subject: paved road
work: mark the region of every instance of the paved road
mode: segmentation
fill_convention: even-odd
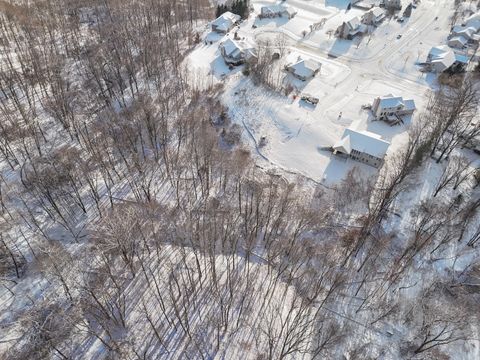
[[[399,32],[390,34],[386,38],[385,47],[381,48],[375,53],[368,57],[360,58],[345,54],[338,56],[335,60],[348,66],[352,69],[352,74],[339,83],[336,92],[339,93],[351,92],[352,86],[355,89],[358,84],[358,76],[370,80],[381,80],[392,83],[395,87],[406,90],[423,92],[429,88],[429,86],[410,77],[406,74],[399,75],[390,69],[390,65],[399,55],[401,50],[418,43],[429,36],[440,24],[445,24],[446,19],[451,11],[447,9],[451,6],[451,0],[434,0],[435,5],[426,7],[429,4],[422,4],[413,12],[422,12],[416,17],[414,16]],[[330,50],[326,51],[320,48],[310,41],[305,41],[294,34],[284,29],[280,28],[277,30],[257,31],[256,36],[269,31],[276,32],[281,32],[296,43],[294,48],[300,49],[325,58],[329,57]],[[302,8],[302,3],[296,2],[295,6]],[[310,7],[306,8],[308,4],[303,7],[306,11],[311,11]],[[395,38],[400,34],[403,36],[399,39]],[[435,17],[440,18],[435,21]]]

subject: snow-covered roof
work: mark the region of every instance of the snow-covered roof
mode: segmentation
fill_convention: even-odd
[[[243,49],[241,45],[235,41],[229,38],[227,38],[227,39],[220,44],[220,45],[223,49],[225,55],[230,57],[234,56],[236,52],[241,52]]]
[[[436,72],[441,72],[446,70],[450,67],[456,62],[456,59],[454,51],[446,45],[442,45],[434,47],[430,50],[428,55],[427,62],[428,60]]]
[[[384,157],[390,144],[389,142],[382,140],[380,135],[366,131],[357,131],[349,128],[345,129],[341,140],[340,140],[332,147],[336,150],[342,151],[343,148],[346,154],[350,154],[351,150],[355,150],[380,158]]]
[[[445,57],[448,52],[454,52],[446,45],[440,45],[438,46],[432,47],[428,55],[431,59],[440,59]]]
[[[317,71],[321,68],[321,63],[311,59],[302,59],[298,61],[298,62],[288,66],[289,69],[294,73],[299,76],[304,77],[309,77],[311,76]]]
[[[275,5],[270,5],[262,6],[261,8],[261,12],[263,15],[268,14],[281,14],[286,12],[290,15],[294,15],[296,14],[296,10],[289,6],[286,6],[278,4],[273,4]]]
[[[444,57],[446,58],[432,60],[431,63],[435,70],[441,72],[446,70],[452,66],[455,62],[455,56],[453,53],[448,55],[448,57]]]
[[[255,52],[253,48],[246,43],[237,41],[228,38],[222,42],[219,46],[222,51],[223,55],[228,58],[234,59],[238,59],[243,58],[248,59],[251,57],[255,56]]]
[[[349,154],[351,153],[350,136],[345,136],[345,137],[338,141],[333,147],[333,149],[340,152],[345,154]]]
[[[404,109],[407,110],[416,110],[416,108],[415,103],[413,99],[406,99],[408,100],[404,100]]]
[[[238,15],[234,14],[230,12],[225,12],[212,22],[212,26],[219,30],[225,31],[225,32],[229,30],[232,26],[234,24],[242,18]]]
[[[380,8],[378,7],[376,7],[371,10],[373,15],[377,18],[381,17],[385,15],[384,11]]]
[[[475,13],[473,14],[467,18],[465,20],[466,24],[467,23],[475,21],[480,21],[480,13]]]
[[[407,110],[415,110],[416,108],[414,100],[408,99],[403,99],[403,97],[397,96],[391,95],[393,94],[389,94],[384,96],[379,97],[378,109],[381,111],[385,109],[395,109],[398,107],[400,107],[402,111]]]
[[[459,35],[460,35],[468,39],[471,39],[476,32],[479,30],[474,27],[470,26],[456,26],[452,29],[452,33],[454,36]]]
[[[379,108],[382,109],[389,108],[393,108],[404,105],[403,98],[401,97],[396,97],[391,94],[388,95],[380,97]]]
[[[462,46],[466,46],[468,42],[468,41],[465,37],[461,36],[455,36],[451,38],[448,43],[449,43],[449,45],[453,44],[457,42]]]
[[[466,26],[475,28],[477,32],[479,29],[480,31],[480,13],[476,13],[467,18],[464,23],[466,24]]]
[[[428,60],[432,65],[436,71],[443,71],[447,69],[454,64],[456,60],[454,51],[446,45],[441,45],[439,46],[433,47],[430,51],[428,55]]]
[[[353,18],[347,22],[347,26],[352,30],[355,30],[360,27],[361,23],[359,18],[357,17],[355,17]]]
[[[478,19],[477,19],[473,21],[469,21],[467,24],[468,27],[472,27],[476,29],[476,31],[479,31],[480,29],[480,20]]]
[[[463,64],[467,64],[469,63],[469,59],[468,56],[461,54],[455,53],[455,58],[456,62],[463,63]]]

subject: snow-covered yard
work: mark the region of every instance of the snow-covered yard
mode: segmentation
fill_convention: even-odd
[[[402,23],[388,17],[369,35],[351,40],[338,39],[329,31],[356,16],[360,18],[366,11],[358,8],[346,9],[348,1],[330,1],[320,2],[293,0],[285,2],[299,13],[290,21],[286,17],[261,19],[256,17],[262,6],[277,3],[273,1],[253,1],[254,14],[224,37],[233,37],[233,32],[250,43],[268,41],[274,48],[279,34],[283,34],[287,53],[282,61],[290,64],[300,57],[316,60],[322,64],[321,72],[312,79],[303,82],[286,73],[280,75],[292,84],[296,91],[287,96],[262,88],[257,87],[243,76],[238,68],[229,71],[218,50],[218,45],[223,39],[207,30],[204,36],[205,41],[192,52],[187,60],[196,73],[209,74],[209,81],[225,81],[227,90],[222,100],[230,109],[230,114],[235,121],[246,128],[245,140],[271,164],[289,171],[300,173],[315,180],[329,183],[338,182],[354,165],[369,174],[374,174],[376,170],[357,162],[338,158],[325,149],[333,145],[340,137],[346,127],[374,132],[394,145],[405,131],[412,119],[406,119],[405,124],[392,127],[385,123],[373,121],[369,110],[362,110],[362,105],[372,104],[375,97],[391,94],[415,100],[417,108],[414,119],[422,110],[426,92],[437,85],[435,75],[420,72],[417,63],[423,61],[431,47],[446,42],[450,9],[449,1],[424,1],[414,10],[411,18]],[[319,101],[316,106],[309,105],[295,96],[304,93],[317,97]],[[309,26],[322,20],[327,21],[321,28],[310,33]],[[261,137],[266,137],[266,145],[258,148]],[[391,152],[397,147],[391,146]]]

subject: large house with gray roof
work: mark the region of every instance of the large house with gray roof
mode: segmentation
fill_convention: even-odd
[[[303,59],[299,58],[297,62],[286,66],[286,70],[294,76],[300,80],[305,81],[312,78],[320,72],[321,68],[321,63],[311,59]]]
[[[240,65],[251,59],[256,58],[255,49],[247,44],[248,43],[233,40],[228,38],[219,45],[220,52],[226,64],[234,66]]]
[[[239,15],[234,14],[230,12],[225,12],[216,19],[211,24],[212,31],[222,34],[224,34],[228,33],[231,29],[237,25],[241,18]]]
[[[393,124],[397,123],[402,122],[402,116],[412,115],[416,109],[414,100],[409,99],[407,100],[400,97],[389,94],[385,96],[377,97],[374,101],[372,107],[372,112],[377,120],[383,120]]]
[[[361,23],[360,19],[357,17],[355,17],[350,20],[341,24],[337,29],[335,34],[338,38],[352,40],[355,36],[363,34],[367,32],[367,26]]]
[[[341,156],[346,156],[363,163],[378,168],[382,165],[386,154],[390,144],[389,142],[382,139],[380,135],[367,131],[359,131],[347,128],[345,129],[341,139],[332,147],[334,154],[337,154]]]

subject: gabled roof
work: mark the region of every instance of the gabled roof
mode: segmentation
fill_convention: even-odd
[[[441,45],[432,48],[428,54],[428,58],[432,64],[435,64],[441,67],[437,68],[437,69],[442,71],[446,69],[452,65],[455,61],[455,54],[451,48],[446,45]],[[441,68],[444,67],[444,69]]]
[[[347,135],[337,142],[333,147],[333,149],[340,152],[345,154],[349,154],[351,153],[350,136]]]
[[[354,17],[346,23],[349,29],[351,30],[355,30],[360,27],[361,23],[358,17]]]
[[[321,68],[321,63],[311,59],[302,59],[297,62],[287,67],[297,75],[303,77],[307,77],[311,76],[317,71]]]
[[[247,59],[256,56],[255,51],[250,45],[244,42],[239,42],[228,38],[222,42],[219,46],[223,51],[224,56],[233,59],[238,59],[242,58]]]
[[[385,16],[385,13],[381,8],[377,7],[376,7],[371,10],[371,11],[373,15],[377,18],[383,16]]]
[[[228,38],[220,44],[226,56],[232,57],[236,57],[234,56],[239,53],[243,50],[243,47],[237,42],[229,38]]]
[[[345,153],[350,154],[351,150],[355,150],[374,156],[378,158],[383,158],[388,150],[390,143],[386,141],[381,139],[380,135],[371,132],[365,131],[358,131],[351,129],[346,128],[344,132],[341,140],[338,141],[333,147],[335,150],[342,151],[341,149],[345,149]]]
[[[296,10],[292,7],[286,7],[286,10],[289,14],[290,15],[292,16],[297,14],[297,10]]]
[[[238,15],[234,14],[230,12],[225,12],[212,22],[212,26],[214,26],[218,29],[220,30],[227,31],[231,28],[233,24],[234,24],[242,18]]]
[[[293,8],[289,6],[285,6],[278,4],[273,4],[275,5],[270,5],[262,6],[261,11],[262,15],[263,13],[278,14],[287,13],[290,15],[295,15],[297,12]]]
[[[472,27],[476,29],[476,31],[480,30],[480,13],[477,13],[472,15],[465,20],[465,24],[470,27]]]
[[[468,39],[471,39],[476,32],[479,30],[474,27],[470,26],[454,26],[454,27],[452,30],[452,34],[455,35],[460,35]]]
[[[416,108],[415,103],[413,99],[407,99],[409,100],[404,100],[404,110],[416,110]]]
[[[469,62],[469,60],[468,56],[461,54],[455,53],[455,58],[456,62],[457,62],[469,65],[468,64]]]
[[[432,47],[428,55],[431,59],[440,59],[446,56],[447,53],[451,51],[452,53],[453,51],[446,45],[440,45],[435,47]]]
[[[455,36],[450,39],[449,40],[449,45],[452,42],[458,42],[463,46],[467,45],[468,41],[464,36]]]
[[[389,108],[394,108],[398,106],[403,106],[404,104],[403,98],[394,96],[391,94],[390,94],[380,97],[379,107],[380,109]]]
[[[446,58],[432,60],[431,63],[434,67],[436,71],[444,71],[451,67],[455,62],[455,55],[452,53],[447,56]]]
[[[476,13],[474,14],[473,14],[467,18],[465,20],[466,24],[467,23],[474,21],[480,21],[480,13]]]
[[[446,45],[440,45],[431,49],[428,55],[428,59],[436,71],[444,71],[454,64],[456,60],[455,59],[455,54],[451,48]]]

